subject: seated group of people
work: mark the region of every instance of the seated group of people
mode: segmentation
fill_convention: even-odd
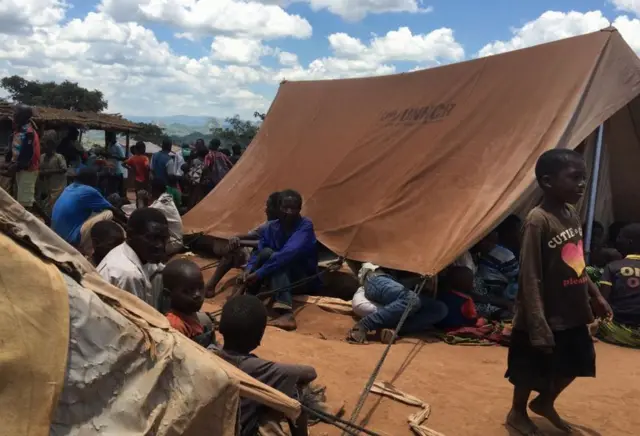
[[[519,267],[517,258],[520,222],[516,215],[507,217],[498,227],[441,273],[438,278],[438,288],[436,294],[430,281],[419,295],[411,291],[422,280],[418,275],[405,272],[385,269],[370,263],[359,265],[349,261],[350,266],[358,275],[360,286],[352,299],[353,312],[361,318],[348,333],[347,339],[351,342],[361,344],[366,342],[368,333],[379,330],[381,342],[389,342],[393,337],[393,333],[407,307],[411,306],[406,320],[399,334],[419,333],[434,328],[449,330],[481,324],[488,320],[510,319],[513,315],[513,309],[518,286]]]
[[[224,338],[224,348],[217,347],[213,320],[201,312],[205,295],[204,277],[198,265],[188,259],[176,259],[165,264],[172,251],[171,219],[180,216],[170,194],[164,192],[160,182],[154,182],[151,194],[139,192],[137,208],[123,210],[111,203],[96,189],[97,175],[91,169],[82,169],[74,183],[66,188],[54,208],[52,226],[57,233],[92,259],[102,277],[110,283],[136,296],[165,314],[171,326],[189,338],[212,350],[250,375],[294,398],[300,399],[300,391],[317,377],[315,370],[309,366],[281,364],[260,359],[251,352],[259,345],[267,325],[267,312],[262,302],[254,295],[243,295],[232,299],[224,306],[218,329]],[[254,233],[248,236],[257,242],[258,252],[250,258],[244,280],[248,287],[256,290],[262,282],[281,289],[297,279],[296,273],[306,274],[316,267],[315,238],[311,222],[299,216],[302,198],[294,191],[286,191],[273,203],[280,207],[278,218],[260,227],[258,241]],[[242,399],[239,419],[242,435],[253,435],[261,426],[276,426],[280,416],[250,400]],[[287,290],[273,296],[281,304],[277,307],[285,319],[293,319],[291,295]],[[302,414],[298,421],[290,424],[292,435],[307,435],[306,414]],[[182,241],[181,221],[178,241]],[[304,254],[304,260],[300,263],[299,254]]]
[[[369,332],[378,330],[383,341],[391,340],[393,332],[407,306],[411,305],[410,312],[400,334],[418,333],[435,327],[451,329],[475,324],[480,319],[508,319],[512,317],[518,279],[518,260],[514,251],[518,252],[520,220],[515,216],[510,216],[502,224],[457,261],[442,274],[440,289],[437,296],[427,289],[418,297],[412,290],[421,280],[420,275],[382,268],[371,263],[348,262],[352,269],[358,275],[360,286],[353,299],[354,312],[361,318],[346,336],[353,343],[365,343]],[[322,285],[317,272],[317,243],[311,220],[301,216],[302,199],[299,193],[288,190],[271,194],[266,203],[266,222],[245,234],[230,238],[227,252],[205,287],[206,297],[213,297],[216,286],[231,268],[243,268],[240,281],[244,286],[241,292],[257,295],[269,295],[272,308],[280,315],[268,324],[288,330],[297,328],[293,312],[292,292],[301,293],[317,291]],[[264,292],[259,291],[264,287],[268,289]]]

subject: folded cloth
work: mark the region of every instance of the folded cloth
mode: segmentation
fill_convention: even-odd
[[[451,345],[499,345],[508,346],[511,333],[511,325],[503,322],[494,322],[496,321],[482,325],[478,325],[473,327],[464,327],[456,329],[448,330],[440,336],[443,341]]]
[[[363,286],[360,286],[357,290],[352,299],[352,308],[354,313],[359,317],[363,318],[371,314],[376,312],[382,306],[367,299],[365,295],[365,291]]]

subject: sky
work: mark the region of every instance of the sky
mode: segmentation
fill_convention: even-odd
[[[142,116],[190,115],[220,117],[233,116],[251,117],[254,111],[267,111],[282,80],[316,80],[400,73],[486,56],[594,31],[614,24],[634,50],[640,54],[640,0],[269,0],[0,0],[0,76],[18,74],[26,78],[44,81],[70,80],[90,89],[101,89],[109,103],[108,112]]]

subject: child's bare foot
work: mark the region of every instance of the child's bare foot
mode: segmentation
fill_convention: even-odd
[[[542,401],[539,396],[532,400],[529,405],[529,409],[534,413],[545,418],[549,421],[556,427],[566,433],[571,433],[573,430],[572,426],[560,417],[552,404],[548,404]]]
[[[506,424],[510,427],[524,436],[544,436],[544,434],[533,422],[526,414],[519,413],[512,409],[509,413],[506,420]]]

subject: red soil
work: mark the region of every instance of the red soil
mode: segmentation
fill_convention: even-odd
[[[504,378],[507,348],[452,346],[441,343],[425,343],[416,339],[406,339],[392,347],[377,380],[392,382],[397,388],[430,404],[433,412],[425,425],[448,436],[496,436],[513,434],[503,424],[511,399],[511,386]],[[313,365],[319,373],[319,383],[326,385],[330,404],[346,400],[346,416],[349,417],[366,382],[384,349],[382,344],[358,346],[342,341],[353,321],[350,317],[327,312],[316,306],[310,305],[297,309],[298,331],[286,332],[269,327],[257,355],[272,360]],[[640,368],[640,351],[598,343],[598,377],[594,379],[580,379],[561,396],[557,405],[559,411],[586,436],[612,436],[637,435],[640,427]],[[411,435],[406,418],[417,409],[371,393],[360,416],[369,429],[388,435]],[[323,424],[312,428],[311,435],[340,435],[340,430]],[[207,301],[203,310],[212,311],[221,307],[224,295]],[[562,435],[542,419],[533,419],[549,435]],[[211,274],[210,270],[204,274],[207,279]],[[204,265],[206,261],[196,260]]]

